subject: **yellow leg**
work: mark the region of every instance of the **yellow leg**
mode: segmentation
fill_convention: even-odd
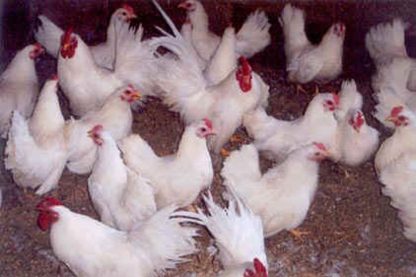
[[[315,89],[314,94],[315,95],[319,94],[320,92],[318,85],[315,85]]]
[[[299,230],[298,228],[295,229],[293,229],[289,231],[294,237],[298,239],[302,239],[302,236],[307,235],[311,232]]]
[[[307,93],[307,91],[301,86],[303,85],[297,84],[296,87],[296,92],[297,94],[302,93],[308,94]]]
[[[220,151],[220,155],[224,158],[228,157],[230,155],[230,151],[226,150],[228,149],[222,148]]]

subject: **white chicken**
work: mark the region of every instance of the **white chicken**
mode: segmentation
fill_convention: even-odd
[[[334,112],[339,108],[339,97],[337,94],[323,93],[315,96],[309,104],[303,116],[293,121],[288,121],[280,120],[266,114],[266,112],[262,107],[245,115],[243,123],[249,135],[254,138],[254,143],[257,149],[265,152],[272,158],[278,160],[284,160],[289,153],[302,146],[318,141],[323,143],[330,149],[334,147],[336,142],[336,134],[338,123],[334,116]]]
[[[300,225],[306,216],[318,185],[319,169],[319,162],[328,157],[329,153],[325,146],[319,142],[314,144],[305,146],[290,153],[286,160],[280,164],[268,170],[263,176],[260,171],[258,153],[254,145],[244,145],[239,151],[233,151],[229,157],[225,160],[221,175],[224,179],[224,183],[227,188],[241,198],[254,213],[260,216],[262,220],[265,237],[269,237],[283,230],[290,230]]]
[[[107,30],[107,37],[106,41],[97,45],[89,47],[93,58],[96,64],[107,69],[114,69],[114,64],[116,49],[116,41],[117,37],[116,22],[119,21],[128,22],[132,19],[137,17],[132,7],[124,3],[121,8],[115,10],[111,17]],[[63,35],[64,31],[54,24],[49,18],[44,15],[38,17],[40,24],[35,32],[35,38],[45,47],[47,52],[54,57],[58,59],[61,40],[61,36]]]
[[[98,146],[97,157],[93,167],[92,172],[88,180],[88,187],[91,199],[96,210],[100,216],[102,222],[120,230],[130,230],[138,224],[148,218],[156,212],[156,207],[153,189],[145,179],[126,167],[120,155],[120,152],[115,141],[107,131],[105,131],[101,125],[96,125],[88,134]]]
[[[207,198],[204,195],[204,202],[207,208],[209,215],[204,214],[200,209],[198,213],[186,212],[178,212],[177,215],[186,217],[188,221],[205,226],[213,237],[219,250],[220,260],[225,270],[218,276],[241,277],[253,260],[257,259],[267,272],[267,259],[265,251],[262,222],[260,217],[255,214],[241,202],[241,200],[231,194],[232,199],[229,202],[228,208],[224,209],[216,204],[213,200],[210,193]]]
[[[196,251],[194,238],[197,234],[196,229],[189,227],[184,227],[180,225],[184,220],[171,217],[176,207],[168,207],[158,212],[131,231],[119,231],[87,216],[72,212],[58,200],[54,198],[46,198],[36,206],[39,212],[38,225],[44,231],[50,229],[50,242],[54,253],[61,261],[65,263],[76,276],[91,277],[101,276],[114,277],[161,276],[166,270],[175,268],[177,264],[188,261],[184,256],[195,253]]]
[[[119,89],[110,96],[100,110],[90,112],[78,120],[71,119],[66,124],[65,129],[68,146],[68,162],[67,166],[70,171],[79,174],[85,174],[91,171],[96,157],[97,147],[93,141],[87,135],[88,131],[92,129],[96,125],[101,124],[111,135],[117,141],[127,136],[131,133],[133,117],[130,105],[140,98],[140,94],[133,86],[129,85]]]
[[[235,49],[237,56],[242,56],[249,58],[262,50],[270,44],[271,38],[269,32],[271,25],[268,20],[267,16],[263,11],[257,10],[250,14],[237,34]],[[208,16],[202,4],[197,0],[185,0],[177,6],[186,10],[188,19],[192,25],[192,42],[199,55],[206,61],[210,61],[215,51],[220,43],[220,37],[210,31],[209,28]]]
[[[392,137],[388,138],[382,145],[376,156],[375,164],[378,174],[380,182],[384,184],[383,193],[391,198],[391,205],[399,210],[399,216],[404,225],[404,236],[410,240],[416,241],[416,208],[414,200],[416,196],[415,182],[416,178],[416,149],[414,143],[416,136],[416,119],[415,115],[405,108],[401,107],[394,107],[389,118],[396,126],[395,132]]]
[[[176,36],[171,36],[166,33],[164,37],[153,39],[153,47],[163,46],[178,56],[177,60],[163,56],[159,57],[159,72],[156,77],[157,83],[164,93],[162,97],[164,103],[168,105],[173,111],[179,112],[187,124],[207,117],[211,119],[215,128],[217,135],[211,142],[215,152],[219,153],[223,146],[241,124],[243,115],[259,106],[266,106],[269,93],[269,89],[260,76],[253,72],[251,66],[244,57],[240,57],[238,67],[234,70],[222,81],[218,84],[209,86],[198,64],[196,56],[190,53],[188,45],[172,22],[158,4],[154,2]],[[227,36],[231,35],[235,32],[230,31]]]
[[[284,48],[286,56],[286,69],[288,73],[288,79],[290,82],[307,83],[313,80],[321,82],[331,81],[341,74],[343,63],[343,46],[346,28],[344,24],[340,23],[336,23],[330,27],[323,37],[319,45],[312,45],[308,39],[305,32],[305,18],[303,11],[294,7],[290,4],[286,4],[279,20],[282,27],[284,35]]]
[[[40,195],[48,192],[56,187],[63,171],[64,170],[67,156],[67,149],[64,134],[64,127],[65,121],[61,111],[57,95],[57,86],[58,80],[55,78],[46,82],[41,92],[32,116],[27,122],[17,110],[13,114],[12,121],[6,148],[5,168],[12,171],[14,182],[21,187],[38,188],[36,194]]]
[[[334,144],[331,150],[331,159],[334,161],[349,165],[350,166],[356,166],[368,160],[374,153],[377,149],[379,141],[379,132],[367,124],[363,113],[361,110],[363,103],[362,95],[358,91],[354,80],[349,81],[343,81],[339,96],[339,108],[335,112],[335,117],[338,122],[337,139],[337,143]]]
[[[10,121],[12,113],[15,110],[19,112],[25,119],[31,115],[39,92],[38,79],[35,69],[35,65],[34,60],[44,51],[40,44],[37,43],[32,45],[28,45],[17,53],[6,69],[0,76],[0,135],[2,138],[6,138],[10,125]]]
[[[211,159],[207,146],[206,138],[214,133],[212,122],[207,119],[200,121],[187,126],[183,134],[176,153],[172,155],[161,157],[157,156],[149,145],[139,135],[135,134],[125,138],[119,143],[126,165],[145,178],[149,179],[154,189],[156,202],[158,209],[173,204],[179,207],[184,207],[190,205],[197,197],[201,190],[208,188],[211,184],[213,179],[213,171]]]
[[[372,86],[375,93],[375,98],[377,102],[375,116],[382,124],[389,128],[394,128],[395,125],[384,120],[389,114],[393,107],[401,105],[405,105],[413,111],[416,112],[416,98],[412,89],[412,81],[416,66],[416,61],[408,56],[405,45],[405,25],[401,19],[396,19],[391,22],[380,24],[371,28],[366,37],[366,47],[376,66],[376,72],[372,79]]]

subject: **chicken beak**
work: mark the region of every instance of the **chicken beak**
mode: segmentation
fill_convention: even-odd
[[[134,19],[138,17],[135,13],[133,13],[129,15],[128,19],[130,20]]]
[[[385,121],[394,123],[398,120],[396,118],[392,116],[389,116],[385,118]]]
[[[136,90],[137,91],[134,91],[131,95],[131,101],[133,102],[141,99],[141,94],[140,92]]]

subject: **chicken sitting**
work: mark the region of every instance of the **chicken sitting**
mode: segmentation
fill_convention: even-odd
[[[366,37],[366,47],[376,66],[376,72],[372,79],[372,86],[375,93],[374,96],[377,102],[375,116],[382,124],[389,128],[395,128],[394,124],[384,120],[390,113],[391,109],[396,106],[405,105],[414,112],[416,111],[416,103],[415,90],[411,90],[416,66],[416,61],[408,56],[405,44],[405,25],[401,19],[396,19],[391,22],[380,24],[371,28]]]
[[[57,86],[58,80],[54,78],[45,83],[40,95],[32,116],[28,122],[22,117],[18,111],[14,112],[6,148],[5,168],[12,171],[14,180],[16,184],[22,187],[38,188],[36,194],[40,195],[48,192],[56,187],[63,171],[64,170],[67,156],[67,149],[64,134],[64,126],[65,122],[60,108],[57,93]]]
[[[113,69],[116,50],[116,41],[117,37],[116,22],[119,21],[128,22],[132,19],[137,17],[132,7],[126,4],[124,4],[121,8],[117,9],[112,15],[107,30],[107,40],[104,42],[94,46],[89,47],[93,58],[96,64],[107,69]],[[38,17],[40,24],[35,32],[35,38],[45,47],[47,52],[54,57],[57,58],[59,54],[61,36],[63,35],[64,31],[54,24],[49,18],[44,15]]]
[[[367,124],[363,113],[361,110],[363,104],[363,100],[361,94],[357,90],[356,84],[354,80],[349,81],[344,81],[342,84],[341,91],[339,94],[339,109],[336,110],[335,117],[338,120],[337,141],[331,150],[331,159],[334,161],[349,165],[350,166],[357,166],[368,160],[373,155],[377,149],[379,141],[379,132]]]
[[[178,264],[188,260],[183,257],[196,252],[194,237],[198,234],[195,229],[190,227],[184,227],[180,225],[184,220],[170,217],[176,208],[168,207],[158,212],[131,231],[119,231],[87,216],[72,212],[58,200],[54,198],[46,198],[36,206],[39,212],[38,221],[39,227],[45,231],[50,229],[50,242],[54,253],[61,261],[65,263],[76,276],[90,277],[103,276],[121,276],[125,277],[150,276],[160,276],[168,269],[173,269]]]
[[[68,162],[67,166],[70,171],[79,174],[85,174],[90,172],[93,166],[96,156],[97,147],[92,140],[88,138],[87,133],[96,125],[100,124],[110,133],[113,138],[117,141],[127,136],[131,133],[131,129],[133,118],[130,105],[140,98],[140,94],[133,86],[129,85],[121,88],[112,94],[106,101],[104,105],[100,110],[90,112],[78,120],[71,119],[66,123],[65,130],[68,143]]]
[[[184,207],[190,205],[198,196],[201,190],[209,187],[213,179],[213,170],[210,155],[207,148],[206,138],[214,133],[212,122],[207,119],[191,124],[186,127],[179,144],[177,153],[166,157],[158,157],[147,143],[138,135],[132,135],[124,139],[120,143],[120,147],[123,153],[123,157],[128,167],[132,169],[145,178],[149,179],[151,184],[154,188],[157,207],[158,209],[173,204],[179,207]]]
[[[305,18],[303,11],[294,7],[290,4],[286,4],[282,12],[280,23],[283,29],[284,37],[284,48],[285,50],[288,76],[289,82],[307,83],[313,80],[322,82],[331,81],[341,74],[343,64],[342,60],[343,54],[343,46],[346,28],[344,24],[340,23],[335,24],[330,27],[323,37],[319,45],[312,45],[305,34]]]
[[[192,26],[192,30],[191,34],[192,42],[198,53],[206,62],[210,61],[221,40],[218,36],[209,30],[208,21],[208,16],[202,4],[197,0],[185,0],[177,6],[186,10],[187,12],[187,16]],[[259,52],[269,45],[271,40],[269,30],[271,26],[266,15],[263,11],[257,10],[250,14],[237,34],[237,40],[235,50],[238,56],[242,56],[249,58]]]
[[[267,277],[267,259],[265,251],[262,222],[260,217],[256,215],[248,208],[236,197],[232,196],[227,209],[223,209],[214,202],[210,193],[208,197],[204,197],[204,202],[210,215],[205,215],[201,210],[197,213],[187,212],[178,212],[177,214],[185,217],[191,222],[205,226],[213,237],[219,250],[220,260],[225,270],[218,275],[222,277],[241,277],[247,269],[251,270],[253,260],[257,259],[257,263],[261,264]]]
[[[333,148],[336,142],[336,133],[338,125],[333,113],[338,109],[339,103],[339,97],[337,94],[323,93],[315,96],[309,104],[303,116],[293,121],[283,121],[267,115],[264,109],[260,108],[252,112],[245,115],[243,123],[249,135],[255,139],[254,143],[257,149],[261,151],[265,151],[272,159],[281,160],[285,159],[287,154],[300,147],[318,141],[322,142],[330,148]]]
[[[232,152],[230,156],[225,160],[221,175],[224,179],[225,186],[232,192],[242,199],[253,212],[261,217],[263,223],[264,235],[269,237],[283,230],[289,230],[295,228],[301,224],[306,216],[318,185],[319,169],[319,162],[328,157],[329,153],[326,147],[320,143],[315,143],[300,148],[290,153],[286,160],[262,175],[259,166],[259,158],[257,150],[252,144],[243,146],[240,150]]]
[[[0,135],[2,138],[6,138],[10,125],[10,121],[12,113],[15,110],[19,112],[25,118],[29,117],[32,113],[35,104],[39,89],[38,84],[38,79],[36,73],[34,60],[45,50],[37,43],[32,45],[28,45],[17,53],[0,77]]]
[[[195,122],[207,117],[211,119],[218,135],[212,141],[214,152],[219,153],[223,146],[241,124],[243,115],[259,106],[266,106],[269,93],[269,87],[252,69],[246,58],[240,57],[238,67],[228,74],[226,78],[217,85],[209,86],[199,66],[197,58],[190,51],[189,46],[166,14],[154,0],[154,2],[176,36],[167,35],[166,31],[164,37],[153,39],[153,47],[163,46],[179,57],[175,60],[170,57],[161,56],[159,60],[160,70],[156,77],[158,85],[164,93],[162,97],[164,103],[168,105],[173,111],[179,112],[187,123]]]
[[[416,176],[416,149],[414,143],[416,136],[416,116],[404,107],[394,107],[388,120],[392,121],[396,126],[395,133],[383,143],[376,156],[376,167],[380,182],[384,184],[383,193],[391,198],[391,205],[400,211],[398,214],[404,226],[404,236],[408,239],[416,242],[416,208],[414,200],[416,196],[415,184]]]
[[[124,164],[115,140],[111,136],[101,125],[96,125],[88,134],[98,146],[97,157],[93,167],[92,172],[88,180],[88,187],[91,199],[97,212],[100,216],[102,222],[112,227],[122,230],[131,230],[134,226],[153,215],[156,211],[156,205],[154,199],[154,193],[152,188],[146,180],[128,168]]]

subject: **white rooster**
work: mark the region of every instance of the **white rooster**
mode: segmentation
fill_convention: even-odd
[[[161,157],[157,156],[149,145],[138,135],[134,134],[122,140],[120,145],[126,165],[149,180],[154,189],[156,202],[158,209],[173,204],[182,207],[190,205],[197,197],[201,190],[208,188],[211,184],[213,179],[213,171],[211,159],[207,146],[206,138],[214,133],[212,122],[207,119],[200,121],[187,126],[183,134],[176,153],[172,155]]]
[[[372,79],[372,86],[375,93],[375,98],[377,102],[375,116],[382,124],[389,128],[395,128],[394,124],[383,120],[389,115],[390,111],[394,106],[404,105],[416,112],[416,98],[412,89],[416,64],[415,60],[408,56],[405,45],[405,25],[401,19],[394,19],[392,22],[382,23],[376,26],[372,27],[366,36],[366,47],[376,66],[376,72]]]
[[[304,12],[290,4],[286,4],[283,10],[279,21],[283,29],[284,37],[284,49],[285,49],[288,77],[289,81],[300,83],[307,83],[313,80],[323,82],[331,81],[340,75],[342,71],[343,61],[343,46],[346,28],[344,24],[340,23],[336,23],[329,28],[318,45],[312,45],[308,39],[305,32],[305,19]]]
[[[259,155],[254,145],[244,145],[239,151],[233,151],[229,157],[225,160],[221,175],[224,179],[225,186],[232,192],[242,199],[253,212],[261,217],[263,223],[264,235],[269,237],[283,230],[290,230],[300,225],[306,216],[318,185],[319,169],[319,162],[328,157],[329,153],[325,146],[319,142],[314,144],[305,146],[290,153],[286,160],[279,164],[262,175],[259,165]]]
[[[204,214],[200,209],[198,213],[186,212],[177,212],[177,215],[186,217],[189,222],[200,224],[206,227],[215,240],[216,245],[219,250],[220,260],[225,270],[218,276],[241,277],[249,266],[250,270],[252,262],[256,259],[264,268],[264,272],[267,273],[267,259],[265,251],[262,222],[260,217],[254,214],[249,208],[244,205],[240,199],[231,194],[232,199],[229,201],[228,208],[224,209],[216,204],[213,200],[210,193],[208,197],[204,196],[204,202],[207,208],[209,215]]]
[[[15,110],[19,112],[25,118],[29,117],[32,113],[39,90],[38,83],[38,78],[35,69],[35,64],[34,60],[43,53],[44,49],[37,43],[32,45],[28,45],[17,53],[6,69],[0,76],[0,135],[2,138],[6,138],[10,125],[10,121],[12,113]]]
[[[106,41],[97,45],[89,47],[94,60],[97,65],[109,69],[113,69],[115,57],[117,36],[116,23],[118,21],[128,22],[132,19],[137,17],[132,7],[124,3],[123,6],[114,11],[111,17],[107,30],[107,37]],[[38,17],[40,24],[35,32],[35,37],[46,49],[49,54],[56,58],[58,58],[61,41],[61,36],[63,35],[64,31],[54,24],[49,18],[44,15]]]
[[[334,112],[339,108],[339,97],[337,94],[323,93],[315,96],[309,104],[303,116],[293,121],[288,121],[280,120],[266,114],[266,112],[262,107],[252,112],[245,115],[243,124],[250,136],[254,138],[254,144],[258,150],[266,152],[273,159],[281,160],[285,158],[287,154],[300,147],[318,141],[324,143],[329,149],[333,148],[336,141],[336,134],[338,123],[334,116]]]
[[[109,133],[105,131],[101,125],[97,125],[88,133],[96,145],[98,145],[97,158],[94,164],[91,175],[88,179],[88,187],[91,199],[96,210],[100,216],[102,222],[120,230],[130,230],[139,223],[148,218],[156,212],[156,207],[153,190],[148,181],[128,168],[124,163],[121,157],[120,152],[115,141]]]
[[[404,225],[404,236],[410,240],[416,241],[416,214],[414,198],[416,197],[415,183],[416,177],[416,148],[414,142],[416,138],[416,116],[409,110],[402,106],[392,108],[391,114],[387,119],[393,122],[396,126],[394,134],[383,143],[376,155],[375,164],[378,174],[380,182],[384,184],[383,193],[391,198],[391,205],[399,210],[399,216]]]
[[[184,227],[180,225],[184,220],[171,217],[176,207],[168,207],[158,212],[131,231],[119,231],[87,216],[72,212],[57,199],[49,197],[40,202],[36,207],[39,212],[38,225],[44,231],[50,230],[50,242],[54,253],[61,261],[65,263],[76,276],[90,277],[103,276],[122,276],[126,277],[149,276],[161,276],[166,270],[175,268],[177,264],[188,261],[184,256],[192,254],[196,251],[194,238],[197,234],[196,229],[189,227]]]
[[[65,122],[60,107],[57,95],[57,86],[58,80],[54,78],[45,83],[40,95],[32,116],[27,122],[18,111],[14,112],[6,148],[5,168],[12,171],[14,180],[20,187],[38,188],[36,194],[40,195],[48,192],[56,187],[63,171],[64,170],[67,156],[67,149],[64,134],[64,126]]]
[[[237,34],[237,39],[235,49],[237,56],[242,56],[249,58],[262,50],[269,45],[271,40],[269,32],[271,25],[268,20],[267,16],[263,11],[257,10],[250,14]],[[212,57],[220,42],[220,37],[210,31],[208,24],[208,16],[202,4],[197,0],[184,0],[178,7],[185,9],[189,20],[192,26],[192,42],[198,53],[207,63]]]
[[[240,56],[238,67],[228,74],[226,78],[216,85],[209,86],[199,66],[197,58],[191,53],[188,45],[167,15],[155,1],[153,1],[173,31],[175,36],[168,35],[165,31],[165,37],[153,39],[153,47],[162,46],[170,50],[179,57],[175,61],[170,57],[160,56],[159,61],[160,70],[156,77],[158,85],[164,93],[162,97],[164,103],[168,105],[173,111],[179,112],[187,124],[207,117],[211,119],[216,130],[217,135],[212,141],[214,152],[219,153],[223,146],[241,124],[243,115],[259,106],[266,106],[269,93],[269,87],[252,69],[246,58]],[[230,31],[227,36],[231,35],[235,32]]]
[[[129,85],[119,89],[110,96],[100,110],[88,113],[79,120],[70,119],[67,123],[65,127],[66,136],[68,141],[68,162],[67,166],[70,171],[79,174],[85,174],[91,171],[94,162],[96,158],[97,147],[92,140],[88,138],[87,133],[96,125],[101,124],[111,135],[117,141],[127,136],[131,133],[133,118],[130,104],[136,101],[140,98],[140,93],[133,86]]]

